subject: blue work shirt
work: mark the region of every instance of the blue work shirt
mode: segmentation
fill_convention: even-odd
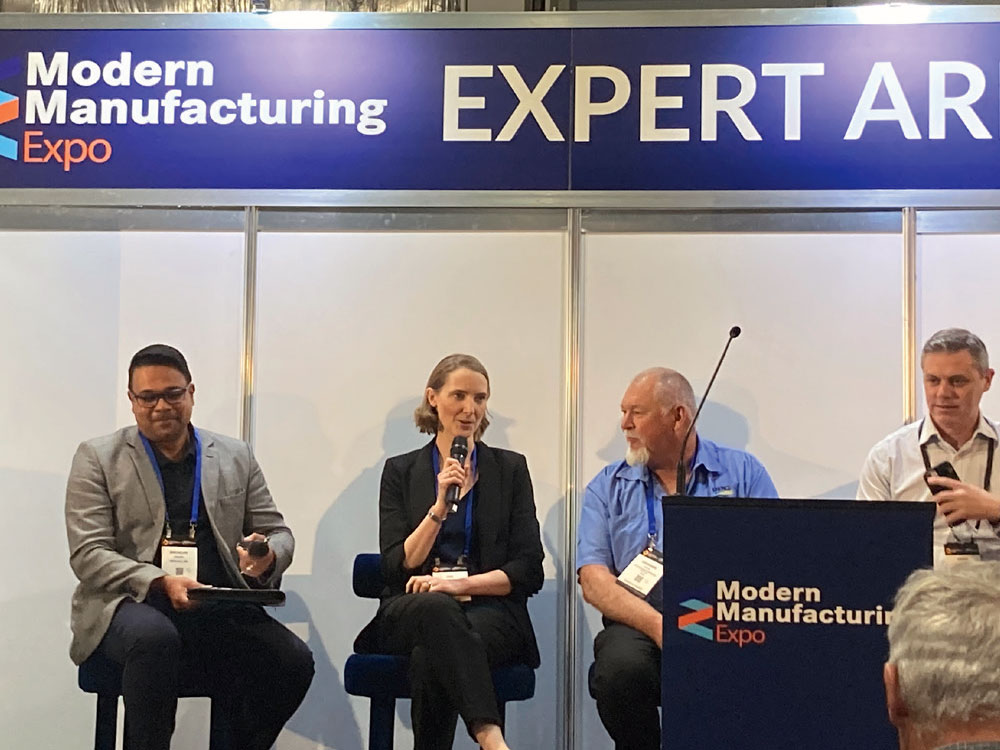
[[[653,481],[657,544],[657,549],[663,552],[663,529],[662,500],[666,495],[661,485],[652,479],[646,465],[630,466],[623,460],[604,468],[586,487],[578,530],[577,569],[585,565],[598,564],[608,567],[617,576],[648,544],[648,523],[646,493],[649,482]],[[777,490],[763,465],[752,455],[744,451],[724,447],[699,437],[687,489],[688,496],[710,497],[778,498]]]

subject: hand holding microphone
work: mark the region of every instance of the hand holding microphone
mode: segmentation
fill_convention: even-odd
[[[264,535],[255,532],[241,540],[237,545],[237,552],[239,559],[239,567],[242,574],[256,578],[262,576],[271,569],[275,561],[275,555]]]
[[[445,488],[445,508],[447,515],[457,511],[461,491],[466,479],[465,461],[468,455],[468,439],[463,436],[456,436],[453,441],[450,452],[450,457],[445,463],[438,477],[439,497],[441,490]]]

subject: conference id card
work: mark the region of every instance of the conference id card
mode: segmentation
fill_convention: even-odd
[[[198,553],[197,546],[190,542],[181,543],[164,540],[161,550],[161,566],[169,575],[182,576],[197,580],[198,570]]]
[[[459,564],[454,566],[435,566],[431,572],[432,577],[444,580],[454,580],[468,578],[469,576],[468,568]],[[462,602],[472,601],[472,597],[468,595],[452,595],[456,600]]]
[[[663,557],[661,553],[651,547],[647,547],[629,563],[617,578],[617,582],[632,593],[644,599],[646,598],[663,576]]]

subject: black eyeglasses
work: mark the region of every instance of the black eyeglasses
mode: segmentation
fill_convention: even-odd
[[[155,407],[162,398],[167,404],[176,405],[180,403],[188,392],[190,386],[186,387],[175,387],[160,391],[143,391],[138,393],[128,390],[134,400],[144,407],[149,408]]]

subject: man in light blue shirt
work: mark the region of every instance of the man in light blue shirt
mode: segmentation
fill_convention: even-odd
[[[695,397],[689,382],[680,373],[664,368],[654,368],[638,373],[626,391],[621,404],[621,427],[628,443],[625,460],[607,466],[586,486],[578,534],[577,562],[579,579],[585,600],[602,612],[605,627],[595,640],[595,665],[591,686],[602,722],[619,750],[659,750],[660,654],[662,646],[662,602],[659,583],[644,598],[618,583],[618,577],[629,564],[651,546],[663,553],[662,497],[675,492],[681,444],[695,414]],[[689,472],[684,494],[705,497],[778,497],[773,482],[760,462],[747,452],[722,447],[693,433],[683,456]]]

